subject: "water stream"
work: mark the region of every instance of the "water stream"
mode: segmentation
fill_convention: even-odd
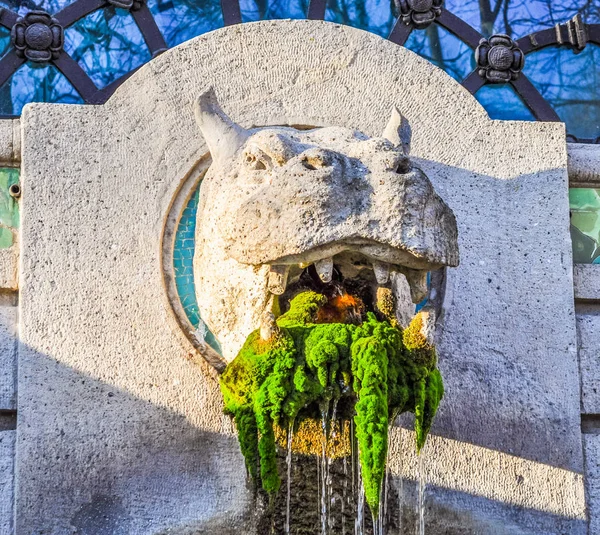
[[[329,465],[327,453],[327,426],[329,411],[329,401],[321,407],[322,425],[322,435],[321,442],[322,446],[321,451],[321,510],[321,535],[327,535],[328,517],[328,481],[330,477],[329,470]]]
[[[290,534],[290,514],[291,482],[292,452],[293,432],[293,428],[294,424],[292,420],[289,425],[287,441],[287,455],[286,459],[287,467],[287,484],[286,507],[286,511],[285,534],[288,535]]]
[[[357,487],[358,491],[357,506],[357,513],[355,521],[355,535],[364,535],[364,523],[365,501],[365,494],[364,487],[361,470],[360,462],[357,462],[357,470],[358,480]]]
[[[345,512],[345,506],[347,498],[348,474],[347,461],[347,457],[345,454],[343,457],[343,488],[342,492],[341,515],[341,519],[342,535],[346,535]],[[341,423],[341,434],[343,438],[344,436],[346,423],[343,420]]]
[[[425,487],[426,485],[424,459],[423,451],[417,455],[418,468],[417,466],[418,491],[417,506],[417,535],[425,535],[425,523],[424,519],[425,513]]]

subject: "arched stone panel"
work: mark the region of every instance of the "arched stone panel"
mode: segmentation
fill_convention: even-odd
[[[430,520],[455,533],[583,533],[585,529],[578,381],[568,218],[565,133],[563,124],[492,121],[473,97],[446,74],[412,52],[360,30],[317,21],[271,21],[229,27],[201,36],[161,55],[139,70],[102,106],[34,104],[25,107],[22,119],[22,203],[20,287],[19,411],[16,504],[17,534],[112,533],[202,533],[202,525],[242,527],[252,503],[239,450],[228,419],[222,415],[216,372],[203,359],[176,322],[163,285],[162,243],[165,220],[180,187],[207,151],[193,117],[192,103],[200,92],[213,85],[226,112],[243,126],[292,124],[347,126],[374,136],[382,130],[393,104],[412,122],[412,152],[458,219],[462,263],[449,273],[439,349],[448,392],[427,450]],[[414,481],[415,463],[408,431],[394,431],[392,473]]]

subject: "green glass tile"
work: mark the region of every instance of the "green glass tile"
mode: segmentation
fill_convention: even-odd
[[[600,263],[600,189],[588,188],[571,188],[569,191],[571,234],[573,251],[573,261],[576,263]]]
[[[571,188],[569,191],[570,210],[600,210],[600,190],[591,188]]]
[[[0,248],[8,248],[12,246],[13,242],[13,235],[11,230],[7,228],[4,227],[0,227]]]
[[[0,248],[8,248],[12,246],[13,242],[13,234],[11,229],[18,229],[19,225],[19,207],[18,203],[9,193],[9,188],[14,184],[19,183],[19,169],[11,168],[0,168]]]

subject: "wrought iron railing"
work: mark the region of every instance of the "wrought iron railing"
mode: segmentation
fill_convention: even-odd
[[[473,95],[486,85],[508,84],[521,98],[536,120],[557,121],[561,120],[555,109],[523,72],[523,65],[528,55],[548,47],[569,47],[578,53],[590,44],[600,45],[600,24],[586,24],[579,13],[569,21],[515,39],[503,34],[485,36],[464,20],[443,7],[443,0],[416,1],[412,0],[394,0],[398,16],[388,36],[389,40],[399,45],[405,45],[412,32],[424,30],[433,23],[446,30],[471,48],[474,59],[474,69],[460,82]],[[75,58],[64,49],[64,30],[96,11],[111,7],[127,10],[135,22],[152,57],[166,50],[168,45],[154,17],[145,0],[76,0],[53,14],[38,10],[17,13],[9,8],[0,8],[0,25],[11,32],[9,49],[0,60],[0,86],[6,83],[27,62],[52,65],[64,75],[86,104],[103,104],[121,83],[131,75],[135,68],[103,87],[98,86]],[[222,18],[225,26],[244,22],[239,0],[221,0]],[[325,19],[329,0],[310,0],[307,11],[308,19]],[[600,138],[577,139],[571,132],[570,139],[582,142],[599,142]]]

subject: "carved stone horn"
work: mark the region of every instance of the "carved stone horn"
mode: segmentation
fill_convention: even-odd
[[[249,135],[246,130],[231,120],[223,111],[218,102],[214,89],[210,88],[199,96],[195,103],[194,110],[197,123],[208,146],[213,162],[221,164],[235,155],[236,152],[242,147]]]
[[[405,155],[408,156],[410,152],[410,148],[412,132],[408,121],[399,111],[395,105],[392,109],[391,116],[388,123],[383,132],[382,137],[388,140],[396,146],[401,146]]]

